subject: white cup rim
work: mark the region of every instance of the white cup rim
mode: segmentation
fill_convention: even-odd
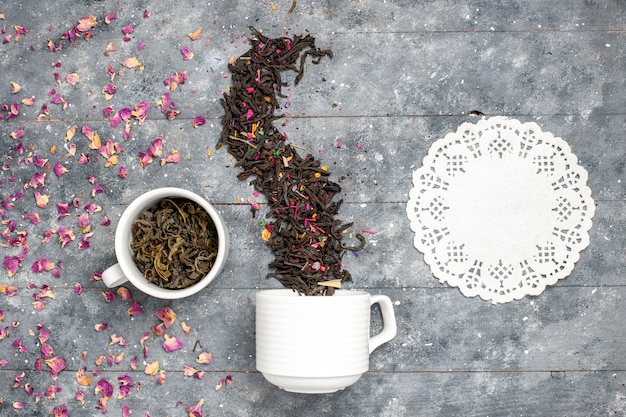
[[[371,294],[365,291],[341,289],[336,290],[332,296],[307,296],[301,295],[291,289],[267,289],[257,291],[257,296],[283,298],[301,298],[309,300],[330,300],[337,296],[342,297],[371,296]]]
[[[226,260],[228,249],[228,235],[225,223],[215,208],[205,199],[189,190],[173,187],[164,187],[151,190],[141,195],[131,202],[122,215],[116,229],[115,236],[115,253],[121,269],[129,282],[146,294],[163,299],[174,299],[183,298],[194,294],[203,289],[213,281],[221,271]],[[218,235],[218,253],[212,268],[204,278],[194,285],[181,289],[170,289],[162,288],[147,281],[143,276],[133,261],[129,237],[131,233],[131,226],[133,222],[143,210],[164,199],[165,198],[184,198],[196,202],[206,210],[215,225]]]

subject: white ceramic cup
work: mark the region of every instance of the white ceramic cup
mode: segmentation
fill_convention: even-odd
[[[261,290],[256,295],[256,367],[269,382],[287,391],[303,393],[328,393],[343,389],[357,381],[369,368],[369,355],[374,349],[395,337],[397,330],[392,301],[384,295],[371,295],[367,292],[340,290],[331,296],[301,296],[289,289]],[[374,303],[380,305],[383,321],[383,331],[370,338],[370,327],[371,307]]]
[[[118,263],[105,270],[102,275],[102,279],[107,287],[116,287],[128,281],[144,293],[162,299],[176,299],[186,297],[196,293],[212,282],[221,271],[227,259],[229,248],[229,240],[226,226],[222,218],[215,208],[205,199],[190,191],[178,188],[159,188],[147,192],[135,199],[124,211],[117,226],[115,234],[115,252]],[[131,225],[142,211],[156,205],[165,198],[184,198],[195,202],[205,209],[213,221],[218,232],[218,252],[212,268],[206,276],[194,285],[181,289],[165,289],[154,284],[145,279],[133,260],[133,253],[130,246],[132,239]]]

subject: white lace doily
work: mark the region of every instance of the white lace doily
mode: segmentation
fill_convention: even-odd
[[[542,131],[537,124],[499,117],[493,117],[475,124],[466,123],[433,144],[421,167],[413,173],[414,188],[410,191],[407,212],[415,236],[414,245],[422,252],[433,273],[440,281],[459,288],[465,296],[479,296],[494,303],[502,303],[541,293],[546,287],[569,275],[583,250],[589,243],[589,233],[595,208],[587,182],[587,171],[577,164],[577,158],[564,140]]]

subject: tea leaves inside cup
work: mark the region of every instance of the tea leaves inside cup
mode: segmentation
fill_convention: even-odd
[[[183,289],[195,284],[205,277],[213,267],[218,251],[218,232],[208,212],[196,202],[182,198],[165,198],[156,205],[141,212],[131,227],[132,234],[131,249],[133,253],[133,259],[141,273],[149,282],[166,289]]]

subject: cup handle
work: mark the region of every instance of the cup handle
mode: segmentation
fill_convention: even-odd
[[[389,297],[382,295],[371,295],[371,305],[378,303],[381,309],[383,321],[383,330],[378,334],[370,338],[369,345],[369,353],[371,353],[378,347],[394,338],[397,333],[397,327],[393,305]]]
[[[111,288],[116,287],[128,281],[127,277],[124,274],[118,262],[116,264],[112,266],[105,270],[102,274],[102,280],[107,287]]]

